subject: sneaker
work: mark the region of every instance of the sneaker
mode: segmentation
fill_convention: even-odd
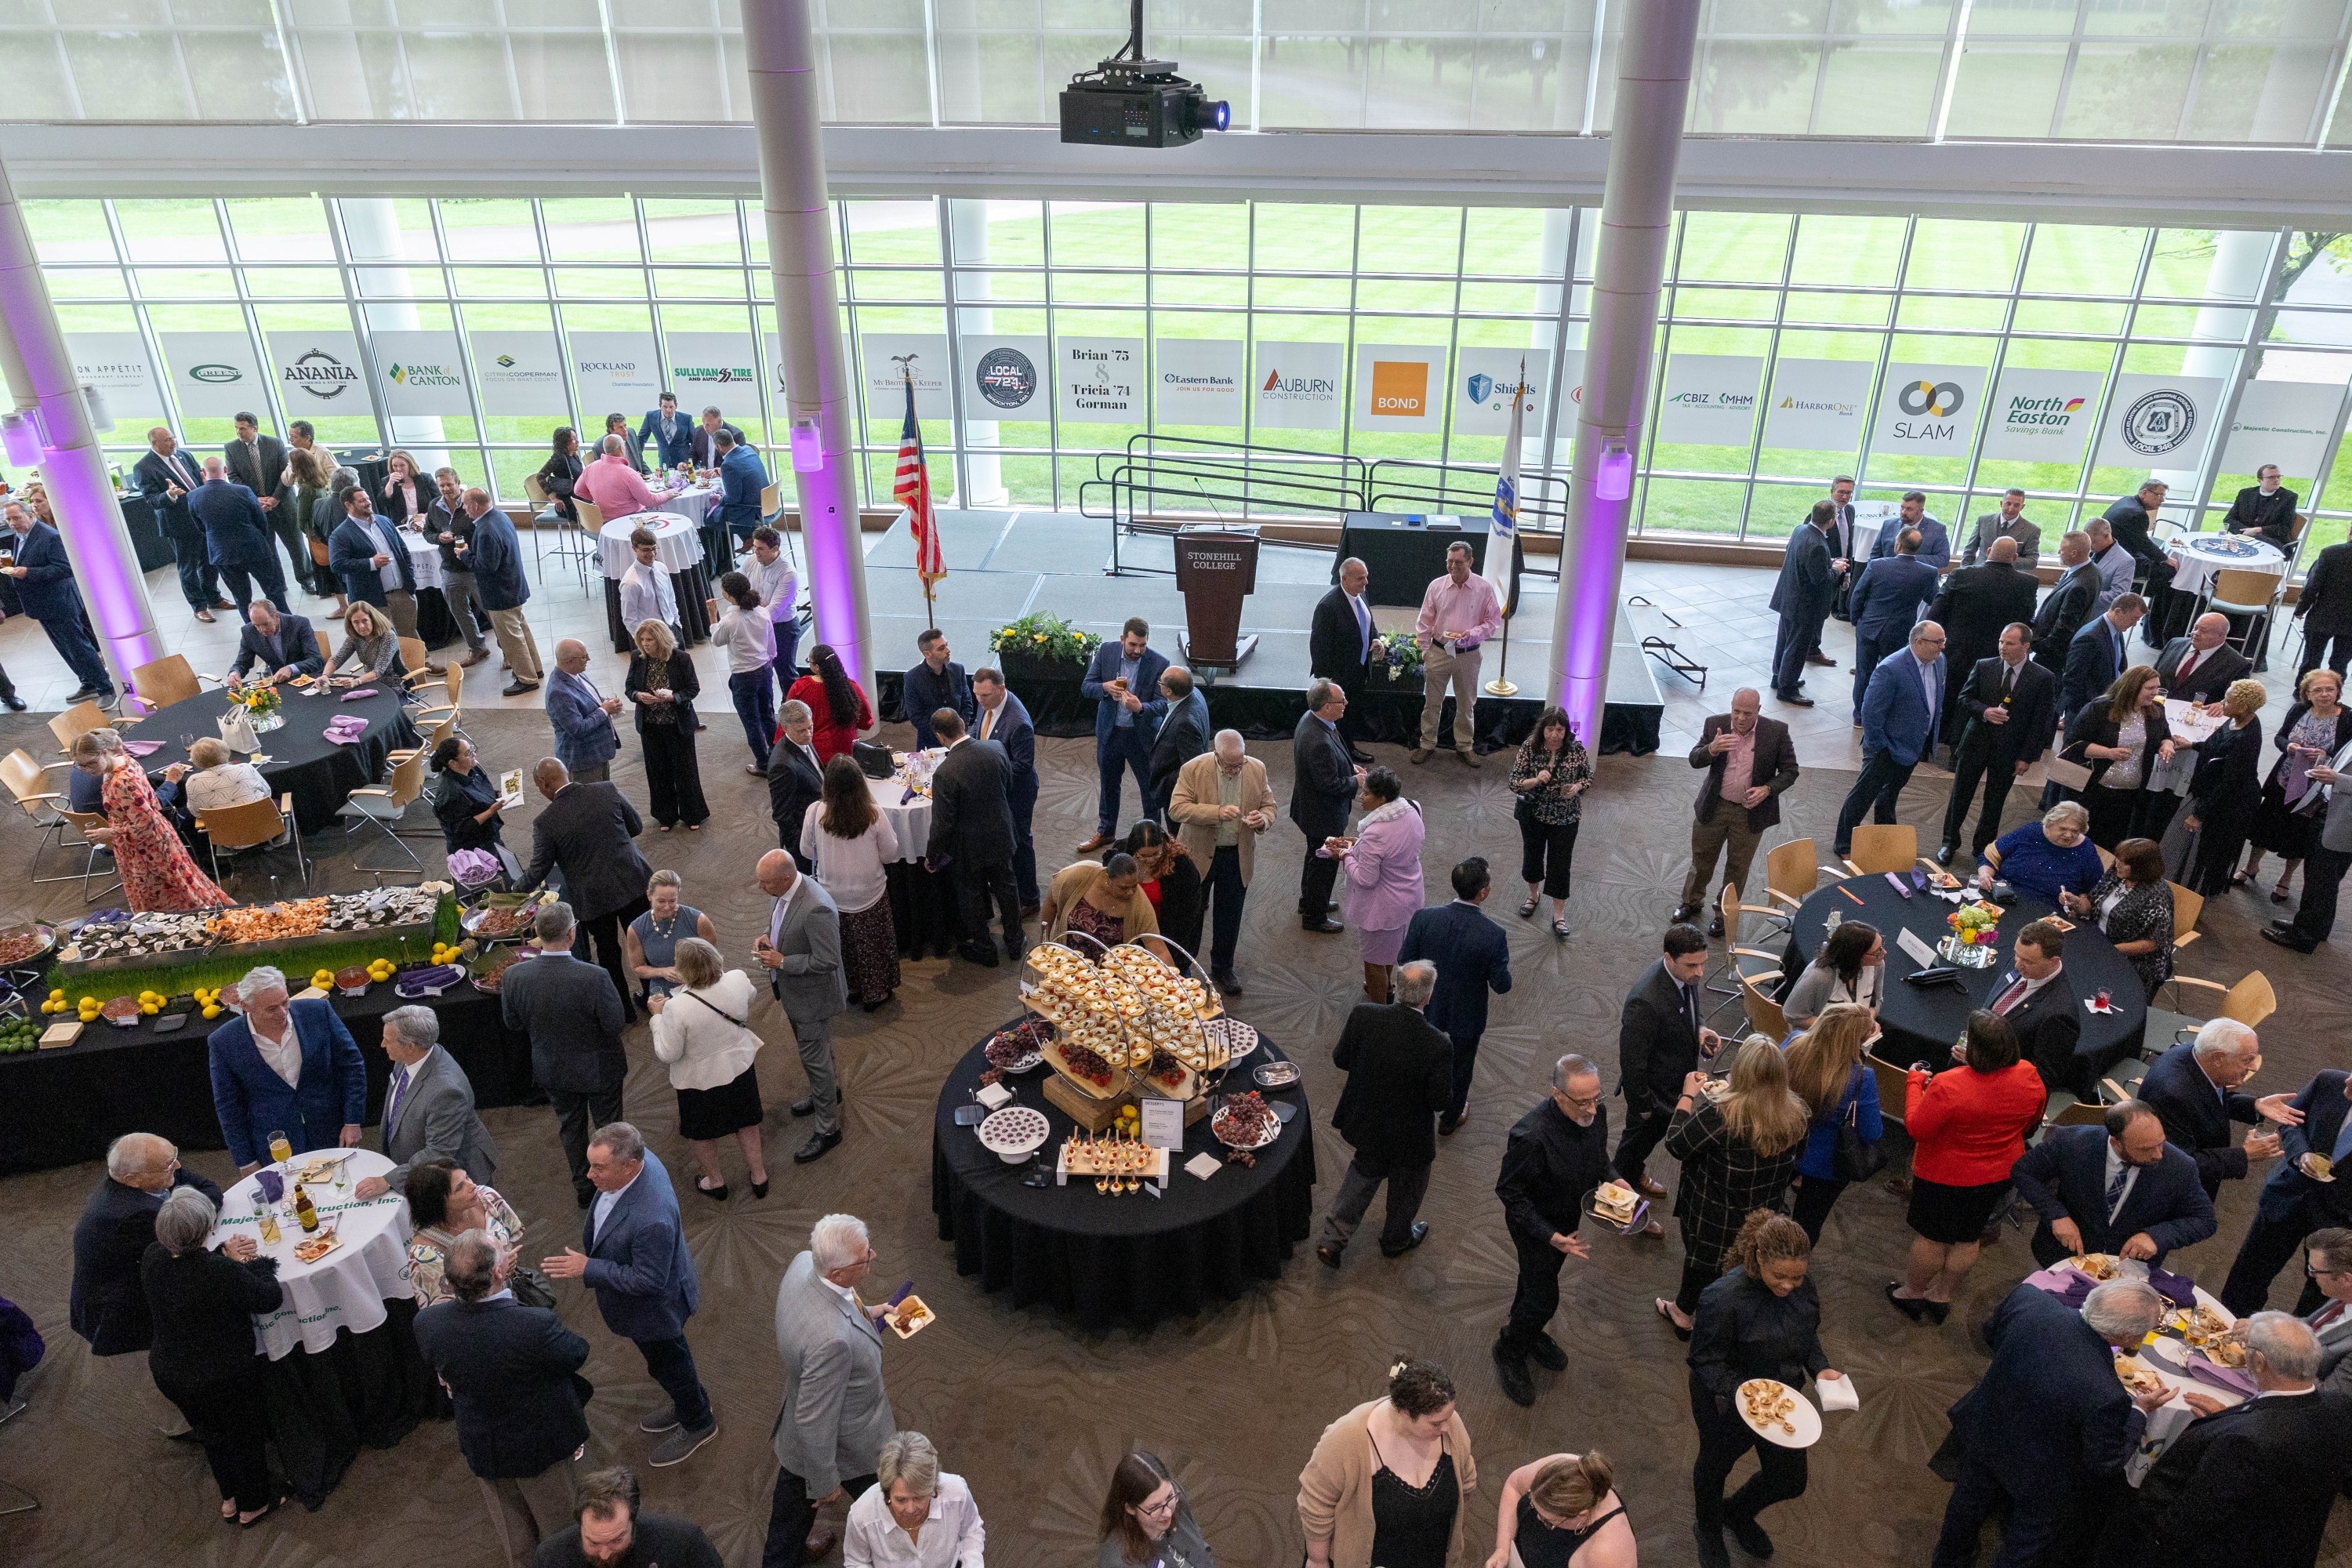
[[[700,1431],[691,1431],[682,1427],[670,1433],[663,1441],[656,1446],[648,1457],[647,1463],[655,1468],[677,1465],[717,1435],[717,1424],[714,1420]]]
[[[643,1417],[639,1424],[639,1430],[649,1435],[660,1434],[677,1428],[680,1424],[673,1404],[667,1405]]]

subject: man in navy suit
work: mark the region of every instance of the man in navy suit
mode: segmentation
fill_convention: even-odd
[[[1884,559],[1895,553],[1900,532],[1916,531],[1920,535],[1919,559],[1940,572],[1951,564],[1951,551],[1946,524],[1925,512],[1926,496],[1916,489],[1902,496],[1898,519],[1895,524],[1882,529],[1872,551],[1872,559]]]
[[[1037,914],[1041,901],[1033,833],[1034,812],[1040,789],[1035,760],[1035,731],[1024,705],[1005,685],[1002,673],[992,668],[983,667],[971,674],[970,689],[977,710],[971,726],[978,740],[997,742],[1003,749],[1013,771],[1009,796],[1015,831],[1013,870],[1023,914]]]
[[[950,648],[944,634],[933,626],[919,634],[917,644],[921,659],[902,677],[901,707],[914,730],[917,748],[928,751],[942,744],[931,727],[930,715],[940,709],[953,710],[970,727],[978,713],[972,686],[962,666],[950,658]]]
[[[367,1077],[356,1042],[327,1000],[289,1001],[285,975],[273,966],[258,966],[247,972],[236,987],[243,1016],[219,1026],[208,1036],[209,1072],[216,1112],[227,1149],[244,1175],[270,1159],[269,1132],[285,1131],[294,1153],[360,1143],[365,1118]]]
[[[1077,854],[1088,854],[1108,846],[1117,835],[1123,773],[1132,771],[1140,798],[1142,817],[1157,817],[1160,808],[1151,786],[1150,768],[1152,736],[1164,704],[1159,698],[1160,678],[1170,661],[1149,646],[1150,626],[1141,616],[1128,618],[1118,639],[1098,647],[1081,685],[1081,696],[1097,700],[1096,742],[1100,790],[1097,830],[1093,837],[1077,847]]]
[[[2016,1162],[2011,1178],[2020,1194],[2042,1220],[2030,1245],[2034,1257],[2044,1266],[2090,1252],[2161,1265],[2169,1250],[2206,1239],[2218,1229],[2214,1210],[2189,1155],[2166,1142],[2161,1121],[2150,1107],[2127,1100],[2107,1109],[2104,1127],[2053,1127]]]
[[[1917,763],[1932,752],[1937,718],[1941,710],[1946,676],[1943,627],[1934,621],[1921,621],[1912,627],[1907,646],[1880,661],[1872,673],[1862,710],[1864,766],[1839,812],[1832,847],[1840,857],[1850,852],[1853,831],[1867,810],[1880,825],[1896,822],[1896,802]]]
[[[1288,814],[1304,836],[1306,851],[1298,908],[1303,930],[1324,934],[1338,933],[1343,927],[1329,916],[1330,898],[1339,862],[1322,853],[1328,838],[1343,833],[1367,769],[1349,761],[1349,748],[1338,726],[1349,701],[1343,689],[1331,678],[1318,678],[1307,690],[1307,710],[1294,731],[1294,788]]]
[[[520,1304],[506,1286],[511,1260],[486,1233],[474,1229],[461,1234],[447,1249],[444,1277],[455,1296],[418,1313],[413,1330],[419,1351],[451,1394],[461,1455],[479,1484],[509,1568],[526,1568],[540,1541],[561,1532],[573,1517],[577,1489],[572,1458],[589,1436],[581,1404],[585,1380],[577,1376],[591,1347],[549,1310]]]
[[[2276,1124],[2249,1134],[2242,1147],[2232,1145],[2232,1121],[2253,1127],[2284,1122],[2293,1095],[2283,1092],[2256,1099],[2240,1089],[2261,1065],[2260,1044],[2254,1029],[2234,1019],[2216,1018],[2204,1023],[2192,1041],[2173,1047],[2149,1067],[2137,1094],[2161,1120],[2168,1140],[2192,1158],[2208,1197],[2217,1196],[2222,1181],[2246,1177],[2251,1162],[2273,1159],[2282,1152],[2282,1140]]]
[[[1486,859],[1473,856],[1454,866],[1450,876],[1455,897],[1449,904],[1417,910],[1409,924],[1398,962],[1429,961],[1437,966],[1436,987],[1423,1016],[1449,1037],[1453,1049],[1451,1098],[1437,1124],[1440,1134],[1451,1135],[1466,1118],[1466,1103],[1480,1040],[1486,1023],[1488,993],[1506,994],[1513,987],[1507,942],[1503,932],[1481,910],[1492,885]]]
[[[2317,1229],[2352,1225],[2352,1180],[2339,1174],[2325,1183],[2313,1176],[2315,1156],[2336,1165],[2352,1159],[2351,1073],[2326,1068],[2308,1082],[2289,1107],[2296,1118],[2281,1128],[2282,1160],[2262,1189],[2254,1219],[2231,1266],[2219,1299],[2232,1314],[2243,1317],[2263,1308],[2278,1271],[2296,1257],[2306,1237]],[[2306,1277],[2295,1311],[2306,1315],[2318,1306],[2322,1293]]]
[[[2060,685],[2057,729],[2063,733],[2084,705],[2105,692],[2129,665],[2128,634],[2145,615],[2147,603],[2137,594],[2120,595],[2105,613],[2083,626],[2068,646]]]
[[[1816,504],[1807,521],[1793,532],[1785,550],[1782,568],[1767,606],[1780,615],[1773,660],[1772,688],[1778,700],[1805,708],[1813,705],[1800,690],[1804,668],[1837,595],[1839,583],[1849,563],[1832,556],[1827,535],[1836,520],[1836,509],[1827,500]]]
[[[207,558],[228,589],[237,612],[244,616],[253,598],[253,584],[258,581],[262,593],[282,614],[290,613],[286,597],[283,572],[271,542],[268,521],[253,490],[228,479],[226,458],[208,456],[203,465],[204,481],[187,498],[188,511],[205,531]]]
[[[417,637],[414,566],[392,521],[376,513],[366,487],[357,486],[344,493],[345,520],[336,525],[329,540],[329,569],[341,580],[352,603],[364,602],[386,612],[401,637]]]
[[[545,1259],[542,1268],[554,1279],[582,1279],[595,1294],[600,1312],[612,1331],[636,1343],[651,1375],[670,1397],[670,1404],[639,1421],[641,1432],[668,1435],[648,1457],[655,1468],[677,1465],[716,1435],[716,1421],[685,1336],[685,1324],[699,1304],[696,1268],[684,1239],[674,1190],[664,1166],[631,1123],[616,1121],[597,1129],[590,1137],[586,1170],[597,1194],[584,1224],[583,1246]]]
[[[323,668],[323,656],[309,618],[297,615],[281,615],[266,601],[251,608],[247,624],[241,627],[236,654],[227,672],[232,679],[240,679],[250,671],[263,678],[287,679],[299,674],[318,675]]]
[[[1921,612],[1937,597],[1939,581],[1936,569],[1920,558],[1921,537],[1916,530],[1906,527],[1894,542],[1894,552],[1876,554],[1864,567],[1852,595],[1852,618],[1856,644],[1852,702],[1859,724],[1870,678],[1880,661],[1902,647]]]
[[[99,650],[86,628],[82,604],[74,584],[74,570],[56,529],[38,521],[26,503],[10,501],[4,513],[15,537],[7,542],[14,562],[5,572],[15,579],[23,612],[39,622],[57,651],[81,684],[68,700],[68,705],[91,698],[111,704],[116,695],[113,680]]]
[[[719,462],[720,492],[712,521],[725,525],[739,541],[748,542],[754,531],[762,524],[762,497],[770,479],[755,449],[730,431],[722,429],[715,438]]]
[[[1979,1383],[1948,1412],[1962,1463],[1932,1559],[1933,1568],[1972,1568],[1983,1525],[2004,1499],[2011,1508],[1995,1568],[2023,1568],[2042,1561],[2103,1488],[2114,1485],[2144,1431],[2147,1415],[2175,1394],[2168,1384],[2137,1395],[2127,1392],[2114,1371],[2114,1351],[2137,1349],[2165,1311],[2165,1300],[2145,1282],[2116,1280],[2094,1288],[2079,1313],[2053,1293],[2021,1283],[1997,1307],[1983,1331],[1994,1354]]]
[[[720,431],[731,434],[739,444],[747,443],[748,438],[741,429],[724,420],[720,411],[715,405],[702,410],[699,425],[689,433],[689,455],[697,468],[719,468],[724,454],[716,442]]]
[[[69,1292],[69,1324],[89,1343],[92,1355],[105,1357],[149,1350],[152,1336],[152,1310],[140,1277],[140,1260],[155,1239],[154,1220],[164,1198],[181,1186],[193,1186],[217,1205],[222,1194],[211,1181],[181,1166],[176,1150],[166,1139],[138,1131],[117,1138],[107,1149],[106,1175],[90,1195],[73,1232],[74,1269]]]
[[[228,602],[220,598],[217,570],[207,560],[204,530],[189,512],[187,498],[202,483],[196,463],[178,449],[179,443],[168,427],[158,426],[148,431],[151,450],[141,458],[132,469],[132,483],[152,508],[160,529],[173,548],[184,596],[199,622],[212,623],[214,608],[228,607]]]
[[[664,391],[658,397],[658,409],[646,413],[637,433],[634,455],[642,462],[644,447],[650,442],[656,447],[657,468],[667,470],[691,459],[693,424],[679,411],[675,392]]]

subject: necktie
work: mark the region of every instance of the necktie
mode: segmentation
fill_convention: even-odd
[[[2023,1000],[2029,984],[2021,975],[1995,1003],[1992,1010],[1998,1015],[2005,1016]]]
[[[2339,1131],[2331,1152],[2331,1158],[2336,1161],[2342,1161],[2352,1156],[2352,1115],[2347,1115]]]
[[[387,1100],[383,1120],[385,1134],[388,1139],[396,1122],[398,1110],[409,1082],[409,1073],[406,1066],[402,1066],[394,1073],[391,1091]]]
[[[2131,1173],[2131,1165],[2119,1162],[2116,1172],[2107,1184],[2105,1194],[2105,1210],[2108,1222],[2113,1225],[2122,1202],[2126,1187]]]
[[[183,489],[192,489],[194,486],[194,479],[174,453],[165,458],[167,466]]]
[[[1360,598],[1351,600],[1359,627],[1360,638],[1360,658],[1368,657],[1370,635],[1368,612]]]
[[[984,741],[990,739],[993,722],[996,713],[996,710],[992,709],[983,710],[980,738]]]
[[[2005,664],[2001,688],[2001,696],[2005,703],[2013,696],[2016,670],[2015,667]]]
[[[2327,1328],[2344,1315],[2347,1304],[2340,1300],[2331,1300],[2315,1313],[2310,1321],[2312,1327],[2315,1330]]]
[[[2196,667],[2201,656],[2200,652],[2192,648],[2177,671],[2174,681],[2175,686],[2185,684]]]
[[[1695,1002],[1690,986],[1686,984],[1678,985],[1685,1021],[1696,1036],[1698,1026]]]

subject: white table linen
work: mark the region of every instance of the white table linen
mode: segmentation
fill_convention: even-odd
[[[394,1193],[363,1203],[330,1185],[311,1184],[310,1191],[323,1225],[336,1225],[343,1244],[313,1264],[297,1261],[292,1247],[305,1236],[298,1225],[281,1216],[279,1242],[261,1245],[256,1207],[258,1171],[225,1192],[221,1218],[206,1245],[214,1246],[236,1234],[253,1237],[266,1255],[277,1258],[285,1300],[277,1312],[255,1317],[257,1348],[269,1360],[282,1359],[299,1346],[318,1353],[331,1349],[339,1329],[362,1333],[379,1328],[387,1321],[384,1300],[411,1299],[406,1251],[412,1230],[404,1199]],[[356,1149],[346,1152],[349,1184],[392,1170],[394,1163],[378,1152]],[[280,1169],[291,1185],[293,1172],[324,1151],[300,1155]]]
[[[673,511],[651,511],[634,514],[607,521],[598,532],[597,544],[601,568],[605,578],[618,582],[635,561],[628,541],[633,531],[642,527],[656,534],[656,560],[673,574],[688,571],[702,563],[703,551],[698,521]]]
[[[2202,594],[2216,573],[2222,570],[2244,570],[2273,576],[2284,575],[2287,564],[2285,554],[2268,541],[2243,534],[2201,533],[2180,536],[2168,542],[2167,548],[2177,563],[2171,586],[2174,591],[2192,595]]]

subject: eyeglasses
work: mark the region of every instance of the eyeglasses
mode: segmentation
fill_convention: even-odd
[[[1180,1494],[1171,1489],[1170,1496],[1162,1502],[1138,1505],[1137,1510],[1139,1514],[1160,1516],[1172,1514],[1180,1500]]]

